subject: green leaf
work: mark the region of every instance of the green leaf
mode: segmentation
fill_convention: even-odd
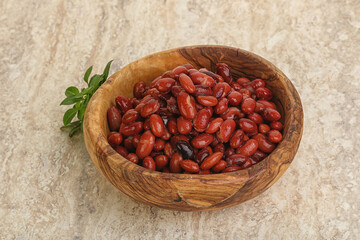
[[[71,129],[71,131],[69,133],[69,137],[71,137],[82,128],[82,124],[80,124]]]
[[[62,130],[72,127],[76,126],[82,123],[80,122],[82,121],[78,120],[70,123],[66,126],[62,126],[60,129]]]
[[[79,93],[79,91],[76,87],[72,86],[70,87],[68,87],[65,92],[65,94],[67,97],[75,95]]]
[[[68,109],[65,113],[63,117],[63,122],[64,126],[67,126],[72,120],[75,116],[77,112],[77,109],[75,108],[70,108],[72,109]]]
[[[83,99],[83,98],[76,95],[72,95],[74,96],[70,96],[64,99],[60,104],[61,105],[71,105],[77,102],[78,102]]]
[[[86,108],[86,106],[84,106],[78,110],[77,116],[80,121],[82,121],[83,120]]]
[[[114,60],[112,60],[108,62],[104,70],[103,74],[102,74],[105,80],[104,81],[107,79],[109,72],[111,64],[113,61]]]
[[[102,75],[97,75],[97,74],[95,75],[91,78],[89,83],[89,87],[94,87],[96,88],[101,80],[102,80]]]
[[[90,66],[85,73],[84,78],[84,80],[87,84],[88,83],[88,79],[91,73],[93,67],[91,66]]]

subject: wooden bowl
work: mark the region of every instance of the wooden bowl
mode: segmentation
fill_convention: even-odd
[[[296,153],[302,136],[303,120],[303,112],[300,98],[292,83],[281,71],[268,61],[250,52],[235,48],[223,46],[188,46],[156,53],[138,60],[124,67],[109,78],[96,92],[89,103],[85,114],[84,125],[84,136],[87,149],[93,162],[106,179],[123,192],[134,199],[150,205],[168,209],[186,211],[198,211],[218,209],[234,206],[258,195],[274,184],[282,175],[290,165]],[[234,79],[241,77],[246,77],[250,79],[260,78],[264,79],[274,95],[274,100],[282,114],[282,121],[284,125],[283,140],[267,158],[250,168],[234,172],[208,175],[163,173],[148,170],[127,160],[117,153],[107,142],[108,127],[107,118],[107,111],[109,107],[115,104],[114,99],[120,94],[131,98],[134,84],[141,80],[148,83],[164,72],[182,64],[189,63],[198,68],[205,67],[213,71],[218,62],[223,62],[229,65]]]

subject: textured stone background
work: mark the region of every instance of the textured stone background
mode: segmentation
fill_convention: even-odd
[[[204,1],[163,0],[151,1],[82,1],[19,1],[0,0],[0,82],[0,239],[214,239],[360,239],[360,196],[360,88],[359,84],[360,66],[360,2],[356,0],[277,1]],[[217,44],[233,46],[255,52],[274,63],[291,79],[301,95],[305,116],[303,140],[295,160],[284,176],[270,189],[254,199],[233,208],[218,211],[194,213],[167,211],[138,203],[118,191],[102,177],[90,160],[81,135],[70,139],[60,130],[62,115],[66,108],[59,105],[66,87],[72,85],[82,86],[82,73],[92,64],[96,71],[101,71],[109,59],[116,58],[118,68],[151,53],[180,46],[197,44]]]

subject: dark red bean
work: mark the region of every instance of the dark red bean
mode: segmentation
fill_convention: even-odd
[[[240,146],[243,141],[245,134],[243,130],[241,129],[239,129],[235,131],[230,140],[230,146],[235,149],[239,147],[240,147]]]
[[[186,67],[182,66],[179,66],[177,67],[172,70],[172,74],[173,74],[175,78],[180,76],[182,74],[186,74],[188,73],[188,69]]]
[[[195,100],[189,94],[184,91],[183,91],[178,95],[177,100],[178,106],[181,113],[185,118],[189,119],[193,119],[195,116],[197,112],[195,106]]]
[[[139,162],[138,156],[134,153],[129,153],[126,158],[130,161],[136,164]]]
[[[121,115],[117,107],[113,106],[114,107],[110,107],[107,113],[107,116],[110,130],[112,131],[116,131],[120,128],[121,120]]]
[[[141,132],[143,129],[143,123],[139,121],[129,124],[130,125],[121,124],[120,129],[120,133],[121,133],[125,136],[131,136]]]
[[[283,126],[281,122],[275,121],[277,122],[272,122],[270,123],[270,127],[271,129],[281,131],[283,128]]]
[[[234,106],[238,106],[241,102],[243,98],[242,94],[236,91],[233,91],[227,96],[227,100],[228,98],[230,104]]]
[[[226,158],[226,161],[229,166],[236,165],[240,166],[241,165],[248,159],[247,157],[241,154],[236,153],[236,154],[231,155]]]
[[[122,121],[123,123],[128,124],[134,122],[138,119],[139,115],[139,113],[133,109],[128,110],[124,115],[123,114]]]
[[[223,170],[222,169],[222,173],[232,172],[236,171],[241,170],[241,167],[239,166],[232,166],[228,167]]]
[[[181,85],[185,90],[186,91],[189,93],[194,93],[196,89],[194,84],[190,77],[183,73],[179,75],[179,81]]]
[[[201,164],[205,158],[209,156],[210,154],[210,153],[208,149],[209,148],[204,148],[199,151],[198,152],[195,156],[195,157],[194,161],[199,164]]]
[[[283,138],[281,133],[279,132],[281,131],[275,130],[270,130],[267,134],[269,140],[274,143],[279,143],[282,139]]]
[[[121,155],[125,158],[127,157],[128,153],[128,152],[125,147],[121,146],[117,146],[115,149],[115,151]]]
[[[223,143],[218,143],[213,149],[214,152],[220,152],[224,153],[225,151],[225,147]]]
[[[140,134],[135,134],[132,139],[132,143],[134,147],[135,148],[136,148],[140,140],[141,136]]]
[[[180,115],[180,112],[177,104],[177,100],[174,97],[170,97],[167,101],[166,99],[167,106],[166,106],[168,111],[174,114],[176,114]]]
[[[215,173],[219,173],[220,172],[224,169],[225,169],[227,165],[226,161],[222,160],[220,160],[214,167],[213,166],[211,170]]]
[[[170,91],[173,86],[175,85],[176,81],[172,78],[163,78],[158,80],[155,86],[157,90],[161,92],[165,92],[165,93]]]
[[[240,167],[241,169],[245,169],[248,168],[252,166],[252,161],[249,159],[247,159]]]
[[[206,158],[201,164],[200,168],[204,170],[210,169],[216,165],[221,159],[223,155],[223,153],[221,152],[215,152]]]
[[[223,78],[225,82],[230,83],[232,82],[232,77],[230,71],[230,69],[228,65],[224,63],[220,63],[216,64],[216,70],[217,74],[218,74]]]
[[[171,88],[171,92],[174,97],[177,97],[181,91],[185,91],[184,90],[181,86],[175,85]]]
[[[235,154],[235,149],[230,147],[228,147],[225,151],[224,156],[225,154],[225,158],[226,158],[234,154]]]
[[[171,158],[174,153],[174,149],[171,144],[172,143],[167,142],[165,145],[163,150],[165,154],[168,158]]]
[[[142,98],[143,94],[144,93],[146,89],[146,85],[144,81],[140,81],[136,83],[133,89],[133,94],[135,98],[140,99]]]
[[[182,156],[185,159],[194,159],[195,157],[195,155],[193,147],[187,142],[183,140],[180,140],[176,142],[176,147],[178,151]]]
[[[241,108],[242,112],[244,112],[246,114],[250,114],[254,112],[255,110],[256,105],[256,101],[254,99],[250,98],[247,98],[243,100],[241,104]]]
[[[144,104],[144,105],[141,110],[141,116],[145,118],[146,117],[150,116],[150,115],[155,113],[156,112],[160,109],[160,102],[157,100],[153,99]]]
[[[181,155],[182,154],[176,153],[174,153],[171,158],[170,161],[169,168],[170,172],[175,173],[180,173],[182,172],[182,168],[181,167],[180,162],[184,160],[183,159]]]
[[[195,92],[192,94],[195,96],[206,95],[204,96],[211,95],[212,95],[212,89],[210,87],[201,85],[195,85]]]
[[[265,87],[265,82],[261,79],[256,79],[252,81],[252,87],[256,89],[260,87]]]
[[[259,150],[258,150],[251,156],[254,157],[258,162],[261,161],[268,156],[266,153],[262,152]]]
[[[225,112],[228,108],[228,100],[227,98],[223,98],[219,100],[217,105],[216,105],[214,109],[215,113],[220,115],[221,114]]]
[[[194,129],[198,132],[204,132],[206,129],[209,123],[211,115],[213,115],[206,109],[201,109],[197,114],[193,121]],[[178,120],[179,122],[179,117]],[[191,121],[190,124],[191,126]],[[180,130],[179,132],[181,133]],[[182,134],[184,134],[183,132]]]
[[[207,133],[211,134],[217,132],[219,129],[224,120],[221,118],[216,118],[212,120],[211,120],[206,130],[204,131]]]
[[[255,112],[256,113],[252,113],[248,115],[248,118],[257,124],[261,124],[263,121],[263,119],[260,114],[259,114]]]
[[[270,129],[269,125],[265,124],[260,124],[258,128],[258,131],[261,133],[265,134],[270,131]]]
[[[220,127],[220,128],[216,135],[218,140],[224,143],[229,141],[232,134],[235,131],[236,125],[235,121],[231,119],[227,119],[229,120],[225,120]]]
[[[151,156],[146,156],[143,161],[142,164],[143,167],[148,169],[151,170],[155,171],[156,169],[156,164],[154,160]]]
[[[258,99],[269,100],[272,98],[272,92],[267,88],[263,87],[259,87],[255,90],[255,94]]]
[[[177,134],[177,120],[174,118],[173,118],[169,120],[167,124],[168,131],[172,134],[175,135]]]
[[[123,96],[120,96],[116,97],[115,101],[117,106],[120,110],[122,114],[126,113],[129,109],[132,109],[132,104],[129,98]]]
[[[258,141],[258,146],[259,150],[260,150],[265,153],[270,153],[275,149],[276,145],[268,140],[264,134],[259,133],[251,137],[254,139]]]
[[[165,155],[159,155],[155,157],[155,161],[156,169],[157,171],[161,171],[168,163],[169,161],[167,156]]]
[[[113,147],[115,147],[120,145],[123,139],[122,135],[120,133],[116,132],[110,132],[108,136],[108,140],[109,144]]]
[[[280,113],[278,111],[271,108],[266,108],[263,112],[263,116],[266,120],[271,121],[278,121],[281,117]]]
[[[197,96],[196,98],[198,103],[199,103],[204,106],[210,107],[215,106],[218,104],[218,101],[216,97],[210,96]]]
[[[214,138],[213,135],[207,134],[208,133],[204,133],[202,134],[201,134],[191,140],[191,145],[195,148],[200,149],[205,147],[209,145],[210,145]]]
[[[153,134],[157,137],[161,137],[163,135],[165,128],[162,118],[158,115],[156,114],[152,114],[150,117],[150,128]]]
[[[247,89],[243,88],[239,90],[239,94],[240,92],[243,96],[243,99],[250,98],[251,98],[252,92]]]
[[[213,96],[219,99],[219,98],[223,97],[223,95],[225,87],[223,83],[217,83],[213,88]]]
[[[185,135],[190,133],[192,129],[192,123],[191,121],[187,119],[182,116],[180,116],[177,120],[177,129],[180,134],[184,134]]]
[[[163,150],[165,145],[165,141],[162,139],[158,138],[155,140],[154,149],[155,151],[159,151]]]
[[[234,107],[230,107],[225,113],[221,114],[221,118],[224,120],[231,119],[236,120],[244,117],[245,116],[244,113],[243,113],[238,109],[240,108]]]
[[[124,138],[123,145],[129,152],[133,152],[135,149],[133,145],[132,140],[133,137],[131,137],[133,136],[129,137],[125,139]]]
[[[191,160],[182,160],[180,163],[181,168],[190,173],[195,173],[199,172],[200,168],[199,170],[199,165],[195,162]]]
[[[155,143],[155,137],[152,133],[152,132],[148,130],[144,132],[141,137],[140,140],[136,149],[136,153],[139,158],[142,159],[146,156],[148,156],[151,152]]]
[[[244,132],[248,133],[252,133],[257,131],[257,127],[256,122],[255,124],[252,120],[244,118],[242,118],[239,120],[239,124],[240,128],[244,130]]]
[[[258,143],[257,140],[253,139],[248,139],[250,140],[246,141],[244,145],[239,148],[239,153],[243,155],[248,157],[249,156],[253,155],[256,151],[258,147]]]
[[[245,83],[251,82],[250,81],[248,78],[242,77],[237,79],[237,84],[238,82],[241,86]]]

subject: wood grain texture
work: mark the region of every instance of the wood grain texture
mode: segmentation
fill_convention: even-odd
[[[278,180],[290,165],[296,153],[302,136],[303,120],[303,114],[301,102],[298,93],[290,81],[281,71],[268,61],[252,53],[239,49],[222,46],[192,46],[156,53],[138,60],[124,67],[109,78],[98,90],[92,98],[87,108],[84,123],[84,136],[87,149],[94,163],[107,180],[130,197],[150,205],[169,209],[187,211],[199,211],[225,208],[238,204],[254,197],[267,189]],[[224,62],[230,66],[234,78],[244,76],[251,79],[262,78],[273,92],[275,101],[283,115],[282,120],[284,124],[284,138],[271,155],[261,162],[247,169],[229,173],[206,175],[194,175],[163,173],[151,171],[134,164],[117,154],[107,142],[106,137],[108,131],[106,115],[107,109],[114,104],[115,97],[119,95],[132,96],[132,89],[136,82],[142,80],[148,83],[165,71],[185,63],[192,63],[196,68],[205,67],[213,71],[217,62]]]

